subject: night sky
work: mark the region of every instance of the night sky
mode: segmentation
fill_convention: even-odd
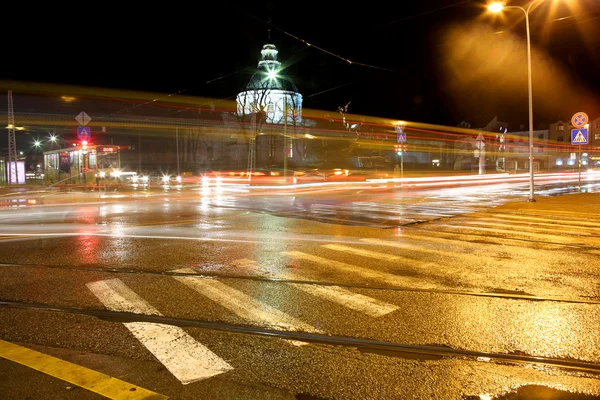
[[[525,31],[522,12],[506,11],[501,19],[487,14],[484,1],[438,0],[400,1],[392,8],[383,2],[360,2],[358,8],[347,2],[221,2],[176,6],[182,3],[122,3],[120,7],[108,5],[58,8],[25,4],[4,32],[11,57],[4,57],[1,78],[172,93],[234,99],[256,66],[262,45],[268,42],[268,33],[279,50],[279,58],[304,97],[304,107],[335,113],[337,108],[351,102],[349,112],[353,113],[456,126],[462,119],[480,125],[496,116],[514,126],[527,123],[527,97]],[[582,107],[593,118],[600,116],[600,0],[546,0],[531,13],[534,68],[535,124],[548,124],[560,118],[567,119]],[[353,64],[309,46],[285,32],[346,59],[369,66]],[[529,4],[525,1],[512,0],[511,5]]]

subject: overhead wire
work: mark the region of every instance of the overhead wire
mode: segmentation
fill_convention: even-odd
[[[434,9],[423,12],[405,17],[395,20],[376,26],[376,28],[379,28],[391,25],[397,23],[417,18],[426,15],[431,14],[436,12],[454,7],[468,3],[474,0],[463,0],[463,1]]]

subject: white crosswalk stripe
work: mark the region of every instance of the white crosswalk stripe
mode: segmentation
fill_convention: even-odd
[[[342,262],[297,251],[287,251],[282,253],[300,260],[308,261],[338,272],[345,273],[358,276],[362,278],[377,280],[391,285],[404,287],[409,286],[424,289],[431,289],[440,288],[440,286],[430,282],[424,282],[413,278],[400,276],[385,272],[353,265]]]
[[[221,282],[215,279],[210,279],[194,276],[174,276],[175,279],[233,312],[241,318],[254,322],[267,325],[273,328],[309,332],[315,332],[315,328],[267,304],[257,300],[248,295]],[[170,272],[195,274],[193,269],[185,268],[172,271]]]
[[[398,262],[409,263],[414,266],[422,266],[426,267],[428,266],[435,267],[434,263],[419,261],[408,257],[390,254],[383,253],[341,245],[333,244],[327,244],[322,246],[328,249],[354,254],[365,257],[392,262]]]
[[[551,225],[545,224],[546,226],[540,223],[529,222],[527,223],[519,224],[518,226],[521,231],[525,230],[532,233],[556,233],[558,228],[562,234],[566,234],[589,236],[598,234],[591,232],[592,228],[577,227],[573,227],[566,225]],[[487,220],[463,221],[460,222],[463,224],[470,227],[475,226],[479,226],[486,227],[490,226],[502,228],[515,228],[515,222],[498,220],[493,220],[489,219]]]
[[[390,313],[398,309],[398,306],[374,299],[370,297],[355,293],[343,288],[336,286],[321,286],[306,284],[291,284],[293,287],[310,294],[336,303],[356,311],[361,312],[373,317],[380,317]]]
[[[184,385],[214,376],[233,369],[230,365],[196,340],[179,327],[163,324],[143,322],[129,322],[124,324],[135,337]],[[118,279],[113,279],[88,283],[87,287],[109,310],[152,315],[161,315],[159,311],[145,301]]]
[[[390,313],[398,309],[398,306],[375,299],[371,297],[355,293],[347,289],[337,286],[319,286],[311,284],[289,283],[289,285],[297,289],[313,296],[321,298],[373,317],[379,317]],[[231,263],[244,269],[250,269],[259,270],[259,265],[256,261],[248,259],[237,259]],[[278,277],[281,279],[294,280],[308,280],[301,274],[297,272],[282,274]]]
[[[575,228],[583,228],[581,227],[596,229],[600,229],[600,223],[587,221],[576,219],[562,219],[558,221],[554,218],[545,218],[541,216],[515,215],[494,213],[492,214],[486,214],[486,217],[479,218],[477,219],[492,220],[507,220],[526,223],[530,222],[541,225],[552,226],[563,226]]]
[[[481,226],[471,226],[467,227],[463,225],[451,224],[437,224],[436,227],[448,228],[459,231],[462,234],[469,235],[468,231],[483,232],[490,234],[496,234],[500,235],[505,234],[519,235],[532,238],[560,243],[570,242],[574,243],[578,241],[563,235],[548,234],[544,234],[528,231],[525,227],[521,227],[517,230],[511,229],[500,229],[489,226],[479,227]],[[558,229],[553,231],[558,232]]]

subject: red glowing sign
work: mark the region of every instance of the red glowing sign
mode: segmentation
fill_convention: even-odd
[[[103,146],[101,147],[97,147],[97,152],[110,153],[117,152],[119,148],[118,146]]]

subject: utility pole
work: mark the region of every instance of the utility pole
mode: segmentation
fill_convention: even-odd
[[[481,131],[476,139],[476,146],[479,150],[478,149],[479,161],[479,175],[485,174],[485,142],[484,144],[485,139],[482,134]]]
[[[400,171],[401,175],[401,187],[403,186],[404,174],[403,169],[404,171],[403,164],[403,158],[404,154],[407,149],[406,145],[403,145],[402,152],[400,156],[400,163],[401,167]]]
[[[17,162],[16,149],[15,126],[14,115],[13,101],[12,90],[8,90],[8,95],[8,139],[9,161],[9,170],[8,177],[9,181],[8,184],[18,184]]]
[[[396,159],[396,166],[394,170],[394,175],[397,176],[398,168],[398,155],[400,158],[400,176],[401,188],[403,185],[404,176],[403,169],[403,158],[404,154],[407,150],[407,143],[406,145],[407,138],[405,130],[406,125],[403,121],[395,124],[395,130],[397,134],[397,144],[395,146],[397,158]]]
[[[287,144],[288,146],[287,129],[287,116],[288,110],[287,101],[287,97],[284,97],[284,151],[284,160],[283,164],[284,174],[284,183],[287,183],[287,165],[288,151]]]
[[[141,143],[140,130],[138,127],[138,174],[142,175],[141,174]]]
[[[179,154],[179,148],[178,131],[178,127],[176,127],[176,146],[177,170],[177,176],[181,175],[180,174]]]
[[[581,174],[582,158],[581,145],[579,145],[579,150],[578,175],[578,192],[581,193]]]

